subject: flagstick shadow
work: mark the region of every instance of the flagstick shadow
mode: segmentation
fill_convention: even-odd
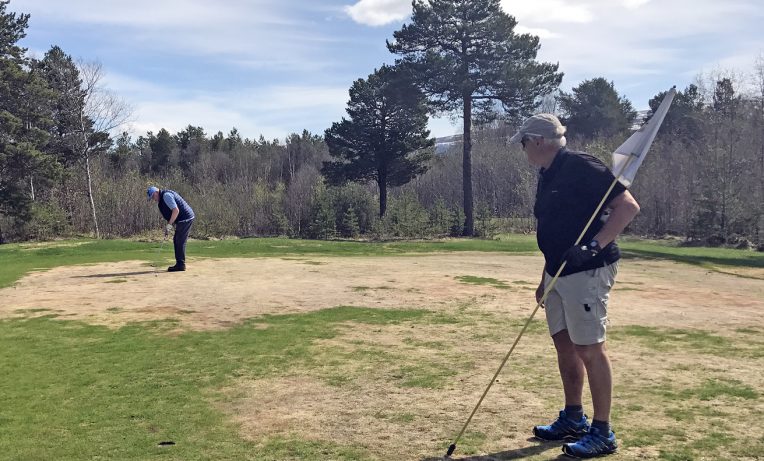
[[[452,461],[495,461],[518,460],[538,455],[546,451],[554,449],[560,450],[561,443],[557,442],[540,442],[534,438],[529,438],[528,442],[536,442],[536,444],[531,446],[484,455],[444,458],[446,457],[430,457],[421,459],[420,461],[443,461],[447,460]],[[571,459],[561,454],[553,460],[568,460]]]

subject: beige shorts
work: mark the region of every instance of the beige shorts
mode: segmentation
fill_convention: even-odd
[[[618,262],[596,269],[559,277],[545,301],[545,309],[550,335],[554,335],[566,329],[573,343],[579,345],[590,345],[604,342],[606,338],[607,308],[610,290],[614,284]],[[551,282],[552,276],[545,274],[545,285]]]

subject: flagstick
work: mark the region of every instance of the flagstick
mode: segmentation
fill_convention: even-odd
[[[543,295],[532,312],[506,355],[477,403],[455,440],[449,447],[445,456],[450,457],[456,449],[456,445],[462,436],[482,402],[505,365],[513,351],[534,317],[539,308],[543,305],[548,295],[562,272],[567,265],[567,261],[564,261],[545,290]],[[626,170],[629,164],[636,156],[632,154],[627,158],[618,174],[610,186],[574,244],[574,246],[579,244],[604,205],[606,200],[618,181],[618,179]]]

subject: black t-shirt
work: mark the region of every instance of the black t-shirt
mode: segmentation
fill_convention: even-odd
[[[534,209],[534,214],[537,219],[537,243],[545,258],[547,274],[554,275],[562,264],[562,256],[575,242],[615,178],[607,166],[596,158],[586,153],[569,151],[564,148],[559,151],[548,169],[541,168]],[[608,244],[588,265],[577,267],[566,266],[561,275],[567,275],[604,266],[620,259],[620,252],[616,242]],[[603,226],[605,221],[603,217],[606,206],[612,199],[623,193],[626,189],[619,181],[618,181],[582,240],[581,245],[590,242]]]

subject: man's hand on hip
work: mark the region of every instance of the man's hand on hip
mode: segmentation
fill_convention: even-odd
[[[535,295],[535,296],[537,303],[540,303],[543,297],[545,291],[545,287],[544,280],[542,280],[536,290]],[[542,303],[541,307],[543,308],[544,306]]]
[[[567,264],[574,267],[580,267],[591,261],[595,257],[596,257],[599,251],[595,248],[591,248],[587,245],[576,245],[569,248],[563,255],[563,261],[567,261]]]

